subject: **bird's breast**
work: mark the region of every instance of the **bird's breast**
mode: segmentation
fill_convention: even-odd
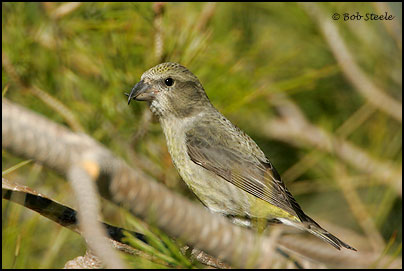
[[[193,162],[188,155],[186,144],[186,139],[187,123],[180,123],[174,120],[161,119],[160,121],[165,135],[168,149],[174,164],[181,177],[187,185],[200,200],[212,211],[222,213],[228,215],[241,215],[248,214],[251,209],[252,196],[226,181],[214,173]]]

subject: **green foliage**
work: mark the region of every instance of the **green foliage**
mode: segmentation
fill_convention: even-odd
[[[153,262],[153,259],[147,260],[141,257],[138,257],[138,259],[131,259],[135,264],[134,266],[140,262],[147,268],[191,268],[195,266],[191,261],[184,256],[180,250],[179,246],[163,233],[158,230],[159,229],[154,228],[150,230],[146,227],[139,221],[130,217],[129,224],[134,227],[135,230],[144,234],[149,244],[147,244],[135,238],[131,234],[126,234],[126,241],[133,247],[139,250],[147,253],[154,256],[156,262]],[[146,261],[149,265],[147,267]],[[157,266],[153,265],[157,264]]]

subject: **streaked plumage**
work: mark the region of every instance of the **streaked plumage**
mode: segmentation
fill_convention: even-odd
[[[176,63],[161,63],[142,74],[141,80],[132,90],[128,99],[128,104],[132,99],[149,101],[152,112],[159,117],[167,142],[169,152],[178,171],[185,182],[201,201],[206,206],[211,210],[232,218],[242,224],[250,226],[255,226],[251,221],[275,221],[290,225],[308,231],[339,249],[343,247],[356,250],[319,226],[316,222],[306,215],[283,183],[280,176],[265,155],[253,140],[241,130],[235,126],[213,107],[197,77],[184,67]]]

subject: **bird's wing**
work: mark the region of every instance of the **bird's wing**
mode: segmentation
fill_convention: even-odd
[[[226,134],[214,135],[214,131],[209,126],[205,127],[200,126],[187,131],[186,138],[187,151],[189,156],[193,162],[212,172],[246,192],[271,204],[280,208],[294,216],[298,217],[301,221],[305,220],[305,215],[296,201],[285,186],[276,170],[268,160],[263,161],[251,152],[243,151],[238,145],[240,141],[234,140]]]

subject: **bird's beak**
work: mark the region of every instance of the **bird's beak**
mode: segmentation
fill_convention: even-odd
[[[128,97],[128,105],[132,99],[139,101],[150,101],[154,99],[156,93],[150,85],[141,80],[141,81],[136,84],[132,89],[129,95],[125,93]]]

